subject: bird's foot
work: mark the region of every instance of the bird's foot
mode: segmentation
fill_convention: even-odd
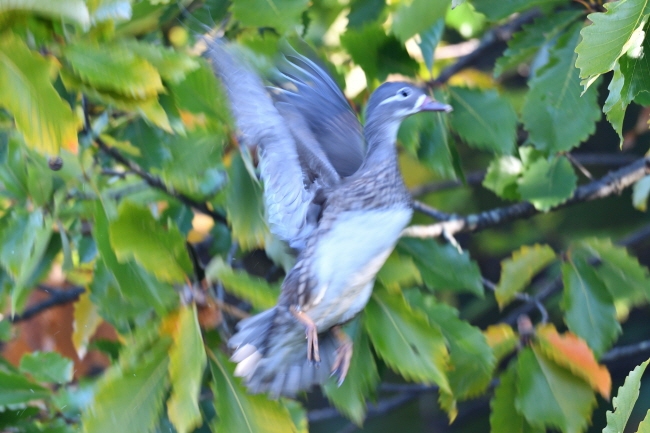
[[[307,342],[307,359],[316,363],[320,363],[320,359],[318,337],[318,332],[316,324],[312,320],[312,319],[303,312],[296,309],[294,305],[290,309],[293,316],[301,323],[305,326],[305,330]]]
[[[350,365],[353,352],[353,344],[351,339],[343,332],[339,326],[334,326],[332,331],[339,342],[339,345],[336,351],[336,355],[335,360],[332,366],[331,376],[338,375],[337,383],[340,388],[348,372]]]

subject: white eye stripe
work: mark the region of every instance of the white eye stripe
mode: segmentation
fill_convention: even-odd
[[[420,107],[423,104],[426,97],[426,95],[421,95],[416,101],[416,102],[413,108],[416,109]]]
[[[386,99],[377,105],[379,106],[383,105],[387,103],[397,100],[402,98],[398,95],[396,95],[391,97],[390,97]]]

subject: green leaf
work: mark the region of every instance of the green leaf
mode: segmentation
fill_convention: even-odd
[[[472,3],[476,10],[486,15],[490,20],[495,21],[503,19],[516,12],[522,12],[533,7],[539,7],[543,6],[552,7],[556,4],[560,3],[564,3],[563,0],[510,0],[506,1],[498,0],[473,0]]]
[[[603,429],[603,433],[618,433],[624,431],[627,423],[640,392],[640,384],[642,376],[650,360],[648,360],[638,366],[628,374],[623,385],[619,387],[618,394],[612,400],[614,411],[607,411],[606,415],[607,421],[607,426]],[[643,423],[647,424],[647,416]]]
[[[587,88],[601,75],[613,69],[616,62],[638,39],[643,39],[643,28],[650,12],[650,3],[645,0],[621,0],[603,5],[608,10],[604,13],[591,13],[587,18],[593,23],[581,30],[582,40],[575,50],[578,56],[576,60],[576,67],[580,68],[580,76],[583,80],[581,84]],[[610,37],[614,33],[616,37]]]
[[[571,331],[586,341],[597,357],[603,354],[611,345],[622,330],[616,319],[616,312],[612,298],[604,284],[598,277],[593,267],[587,262],[579,258],[565,262],[562,266],[562,275],[564,286],[564,292],[561,306],[565,313],[565,322]]]
[[[409,2],[405,1],[400,2],[392,16],[391,27],[392,32],[403,42],[415,35],[428,29],[435,24],[437,20],[444,17],[450,5],[451,0],[413,0]]]
[[[518,386],[516,363],[513,362],[501,376],[499,383],[495,390],[494,395],[490,402],[491,413],[490,414],[490,424],[492,433],[500,433],[504,432],[515,433],[544,433],[546,429],[532,427],[515,407],[515,400],[517,396],[517,384]]]
[[[502,271],[500,280],[495,292],[496,299],[501,309],[511,302],[517,293],[521,292],[531,282],[533,277],[552,262],[556,257],[554,251],[550,246],[536,244],[531,247],[523,246],[512,254],[511,258],[505,260],[501,262]]]
[[[0,0],[0,12],[18,10],[29,11],[45,17],[59,19],[72,22],[85,29],[90,26],[90,18],[87,6],[83,0],[58,0],[55,2],[36,0]]]
[[[233,156],[228,173],[229,183],[226,189],[226,208],[228,216],[228,220],[232,227],[232,236],[240,245],[241,249],[248,250],[264,245],[264,240],[268,230],[264,216],[262,197],[263,192],[261,186],[257,180],[252,179],[247,170],[242,157],[239,153]]]
[[[524,170],[523,163],[517,157],[505,155],[493,159],[489,166],[485,177],[483,181],[483,186],[489,189],[502,198],[512,200],[518,200],[520,197],[518,191],[517,181]]]
[[[52,172],[47,166],[46,160],[38,160],[33,158],[24,162],[27,167],[27,184],[30,196],[36,206],[43,206],[49,202],[52,196],[53,184],[53,179]],[[39,155],[31,155],[35,157]]]
[[[385,0],[352,0],[350,3],[350,11],[347,17],[348,19],[348,28],[360,28],[365,24],[377,20],[386,6]]]
[[[175,328],[172,333],[173,342],[169,351],[169,373],[171,385],[171,394],[167,403],[169,419],[179,433],[185,433],[193,431],[202,424],[202,418],[198,403],[201,386],[201,382],[206,364],[206,356],[200,329],[195,305],[181,307]]]
[[[620,57],[613,67],[614,73],[608,87],[609,95],[603,107],[603,111],[619,136],[622,147],[623,141],[623,134],[622,130],[625,113],[628,105],[640,95],[650,95],[650,64],[648,58],[650,51],[650,41],[641,36],[633,41],[639,45],[630,46],[627,53]]]
[[[454,398],[461,400],[477,396],[485,391],[491,380],[496,361],[492,351],[480,329],[459,318],[457,310],[445,304],[437,303],[433,296],[426,296],[421,302],[413,303],[414,308],[421,308],[426,314],[431,324],[437,326],[441,331],[447,343],[450,355],[450,364],[454,368],[447,373]]]
[[[307,8],[308,0],[234,0],[232,7],[234,18],[246,26],[257,27],[272,27],[283,33],[298,25],[303,11]]]
[[[538,149],[551,154],[561,151],[567,151],[578,145],[595,131],[595,123],[601,115],[597,101],[597,85],[582,94],[578,72],[574,65],[576,57],[574,50],[580,37],[579,31],[582,23],[578,22],[570,27],[557,41],[549,51],[549,60],[546,65],[536,70],[533,78],[529,80],[530,91],[526,97],[522,111],[522,118],[525,128],[529,133],[529,139]]]
[[[522,199],[530,202],[539,210],[546,211],[564,202],[571,197],[576,186],[577,182],[577,177],[574,172],[573,167],[566,157],[562,156],[553,158],[550,162],[546,159],[539,159],[528,167],[518,182],[518,188]]]
[[[639,263],[637,258],[629,254],[624,247],[613,245],[611,240],[591,238],[581,241],[577,246],[576,251],[583,251],[587,255],[584,260],[597,260],[599,264],[595,268],[597,276],[602,280],[614,301],[626,300],[638,305],[650,298],[650,276],[647,268]]]
[[[505,71],[516,67],[529,59],[543,47],[547,43],[555,38],[579,17],[583,15],[582,11],[576,10],[566,10],[547,15],[543,15],[536,19],[532,24],[524,25],[520,31],[516,32],[508,42],[508,47],[502,56],[497,61],[494,70],[494,76],[498,77]]]
[[[633,185],[633,192],[632,201],[635,208],[639,210],[644,212],[647,210],[647,206],[648,198],[650,194],[650,176],[646,176]]]
[[[269,285],[263,278],[254,277],[243,271],[235,270],[226,264],[221,257],[217,256],[211,260],[206,269],[206,278],[212,282],[221,282],[227,290],[237,296],[242,298],[251,303],[252,306],[260,310],[271,308],[276,304],[279,294],[279,288]]]
[[[111,20],[118,21],[127,21],[131,19],[132,15],[132,8],[130,0],[100,0],[99,4],[95,4],[91,11],[92,19],[96,22],[103,22]]]
[[[594,394],[588,384],[581,379],[574,376],[568,371],[558,366],[536,351],[527,348],[520,352],[517,365],[518,380],[517,385],[518,391],[515,401],[515,407],[533,427],[540,428],[554,427],[565,433],[581,433],[587,425],[596,402]]]
[[[153,217],[148,209],[134,204],[125,200],[119,208],[118,218],[109,225],[110,240],[119,261],[124,262],[133,258],[146,269],[162,281],[173,283],[183,283],[193,271],[191,262],[186,249],[184,238],[175,225],[170,225],[166,231]]]
[[[418,44],[428,70],[431,72],[433,68],[434,58],[434,53],[437,46],[441,39],[445,25],[445,21],[442,17],[426,30],[420,32],[420,41]]]
[[[0,382],[3,386],[0,386],[0,408],[5,408],[9,405],[21,405],[32,400],[43,399],[50,397],[50,390],[32,382],[22,375],[14,372],[4,370],[0,368]]]
[[[61,147],[73,150],[77,149],[77,120],[69,105],[61,99],[51,82],[57,71],[56,62],[46,59],[29,49],[25,43],[11,33],[6,33],[0,40],[0,105],[8,110],[14,117],[18,131],[22,133],[27,145],[43,154],[56,155]]]
[[[102,261],[111,272],[117,284],[117,294],[112,289],[112,284],[108,281],[92,290],[93,300],[103,300],[95,304],[102,308],[104,314],[110,306],[114,306],[112,311],[118,313],[127,309],[132,305],[137,305],[146,312],[146,306],[153,307],[161,315],[165,313],[173,302],[178,300],[178,296],[172,287],[168,284],[159,282],[133,261],[122,263],[118,260],[109,240],[109,222],[106,208],[99,200],[95,205],[94,213],[95,221],[93,228],[93,234]],[[110,206],[107,200],[105,205]],[[100,287],[104,289],[100,292]],[[93,296],[98,296],[103,295],[98,298]]]
[[[277,401],[272,401],[263,395],[250,395],[233,376],[234,364],[228,362],[222,354],[217,352],[209,352],[209,363],[213,378],[213,386],[215,398],[215,408],[219,418],[218,428],[215,433],[283,433],[296,432],[297,430],[286,407]]]
[[[326,384],[323,389],[328,399],[338,410],[349,418],[357,425],[362,425],[366,412],[366,400],[369,395],[373,394],[380,380],[375,360],[372,353],[368,336],[363,330],[360,320],[356,319],[351,325],[346,327],[353,342],[353,353],[349,372],[340,388],[335,378],[331,378]]]
[[[400,240],[397,248],[399,252],[406,253],[412,256],[414,261],[420,272],[423,280],[429,288],[436,289],[471,292],[477,296],[483,296],[483,288],[481,275],[477,264],[471,260],[466,251],[460,253],[451,245],[447,244],[443,246],[430,239],[426,240],[410,238],[405,238]]]
[[[82,415],[82,422],[85,432],[100,433],[113,433],[117,431],[124,433],[138,433],[153,432],[163,408],[163,398],[168,387],[167,371],[169,362],[167,352],[169,345],[169,339],[163,339],[156,342],[147,354],[140,359],[132,368],[124,369],[117,365],[108,370],[98,383],[93,402]]]
[[[33,352],[24,355],[21,359],[20,364],[20,368],[21,372],[30,374],[35,379],[40,382],[45,382],[63,384],[71,381],[73,376],[73,369],[74,365],[72,360],[64,357],[56,352]]]
[[[465,141],[470,145],[481,150],[487,150],[499,154],[511,154],[515,148],[517,117],[515,112],[510,103],[499,95],[495,90],[483,90],[454,87],[449,87],[450,101],[454,109],[450,116],[451,125],[454,131]]]
[[[145,99],[155,96],[164,89],[159,73],[153,65],[125,46],[112,43],[106,43],[101,45],[84,42],[77,42],[66,47],[63,53],[65,58],[81,81],[100,91],[113,92],[120,95],[136,99]]]
[[[156,68],[162,79],[174,83],[179,83],[191,72],[195,70],[199,67],[199,62],[187,54],[180,52],[158,45],[132,40],[127,42],[123,42],[121,45],[141,58],[147,61]]]
[[[376,352],[388,365],[407,379],[427,383],[436,383],[446,394],[452,394],[446,372],[449,355],[445,346],[445,340],[440,330],[430,325],[423,313],[416,310],[412,310],[401,294],[391,294],[384,289],[376,288],[364,312],[364,325],[372,342]]]
[[[411,257],[400,255],[393,253],[388,258],[380,270],[377,275],[377,279],[383,286],[392,291],[399,291],[401,287],[406,287],[421,283],[421,279],[420,274]]]
[[[649,409],[647,413],[646,411],[646,415],[642,422],[640,423],[638,428],[637,433],[650,433],[650,411]]]

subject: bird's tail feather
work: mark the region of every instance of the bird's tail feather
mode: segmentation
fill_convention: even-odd
[[[318,364],[307,360],[307,345],[303,327],[297,323],[287,326],[285,320],[279,321],[286,326],[274,326],[276,316],[279,312],[274,308],[239,322],[237,333],[229,340],[228,345],[236,350],[231,359],[238,364],[234,374],[243,378],[250,393],[267,393],[276,398],[280,396],[294,397],[298,392],[309,390],[312,386],[324,384],[329,378],[339,344],[334,334],[330,330],[318,335],[321,360]]]

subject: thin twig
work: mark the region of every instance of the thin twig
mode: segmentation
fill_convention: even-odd
[[[79,296],[85,292],[84,287],[76,287],[66,290],[61,289],[45,288],[42,289],[50,294],[51,297],[28,308],[20,315],[15,315],[10,319],[12,323],[16,323],[28,320],[46,310],[58,306],[70,303],[78,300]]]
[[[627,357],[641,353],[650,351],[650,340],[646,340],[630,345],[617,347],[612,349],[601,357],[601,362],[610,363],[621,358]]]
[[[414,210],[421,213],[441,221],[448,221],[454,218],[454,215],[443,212],[436,209],[424,203],[417,201],[413,201],[412,205]]]

